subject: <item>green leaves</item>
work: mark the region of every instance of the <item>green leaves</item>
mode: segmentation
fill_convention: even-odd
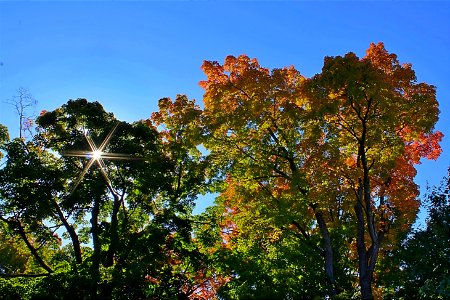
[[[270,70],[244,55],[226,57],[223,64],[205,61],[202,66],[207,78],[199,84],[204,88],[204,109],[184,95],[162,99],[150,119],[131,123],[119,121],[99,103],[82,99],[72,100],[50,112],[43,112],[37,120],[37,134],[27,142],[22,139],[9,140],[6,128],[0,125],[0,145],[6,161],[0,172],[0,234],[3,271],[30,274],[47,270],[46,278],[34,279],[27,288],[40,296],[55,286],[62,292],[54,297],[63,298],[70,294],[88,298],[139,298],[178,299],[250,298],[268,297],[288,299],[356,295],[360,290],[362,298],[371,298],[377,257],[395,246],[410,227],[418,211],[417,187],[414,183],[415,165],[423,158],[435,159],[439,156],[442,134],[433,130],[439,113],[434,86],[418,82],[410,64],[399,64],[396,55],[386,52],[383,44],[372,44],[362,59],[353,54],[325,58],[322,72],[307,79],[292,66]],[[191,215],[198,193],[218,192],[215,205],[199,216]],[[426,270],[423,296],[432,288],[445,286],[447,279],[437,282]],[[442,197],[433,197],[436,212],[440,217]],[[445,220],[438,217],[439,223],[429,223],[429,228],[441,228]],[[423,246],[423,237],[417,234],[417,243]],[[59,237],[61,230],[65,246],[61,247]],[[354,289],[357,280],[361,289]]]

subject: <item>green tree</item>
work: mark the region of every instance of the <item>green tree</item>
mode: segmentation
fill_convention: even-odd
[[[383,281],[389,291],[389,296],[398,299],[448,299],[450,295],[450,214],[450,168],[447,175],[439,186],[429,191],[424,203],[428,210],[428,215],[425,228],[411,231],[409,235],[405,238],[401,245],[387,261],[386,264],[390,264],[391,273]]]
[[[166,133],[160,132],[147,120],[130,124],[116,120],[112,114],[105,112],[100,104],[82,99],[70,101],[54,111],[42,113],[37,121],[39,133],[27,142],[19,138],[3,144],[6,155],[5,166],[0,170],[1,214],[2,220],[16,236],[20,236],[35,259],[47,272],[45,277],[29,283],[28,290],[30,297],[52,297],[57,300],[68,297],[93,298],[149,298],[156,297],[170,299],[187,291],[186,272],[178,263],[174,264],[174,257],[185,257],[195,261],[201,258],[192,247],[190,217],[195,198],[205,185],[202,159],[194,153],[194,145],[166,139]],[[66,247],[59,247],[60,240],[55,232],[59,228],[64,231]],[[50,289],[57,289],[58,293],[47,295]]]

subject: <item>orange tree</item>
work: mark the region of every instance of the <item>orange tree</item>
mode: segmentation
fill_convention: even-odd
[[[256,228],[244,224],[243,220],[266,218],[276,229],[266,234],[273,235],[279,230],[292,231],[305,244],[316,248],[323,258],[326,277],[325,293],[334,294],[339,292],[335,278],[337,257],[334,252],[338,251],[340,256],[357,257],[360,292],[363,299],[373,299],[372,284],[375,267],[380,249],[394,244],[398,233],[407,229],[414,220],[420,203],[417,198],[417,187],[414,183],[415,165],[424,157],[434,159],[440,154],[439,142],[443,134],[433,131],[439,112],[433,86],[417,82],[410,64],[400,64],[395,55],[387,52],[382,44],[372,44],[363,59],[350,52],[343,57],[326,57],[321,73],[307,80],[293,67],[269,70],[260,66],[257,61],[246,56],[227,57],[224,64],[205,61],[202,67],[208,78],[200,83],[204,90],[204,123],[208,139],[205,144],[222,175],[227,175],[222,200],[226,215],[237,224],[235,235],[243,235]],[[347,247],[333,243],[333,239],[341,239],[342,234],[346,236]],[[321,243],[310,245],[311,237],[321,236]],[[231,236],[229,244],[233,245]]]
[[[438,143],[442,137],[442,133],[433,131],[439,112],[435,94],[435,87],[424,83],[418,83],[410,64],[400,64],[395,54],[389,54],[382,43],[371,45],[363,59],[350,52],[343,57],[326,57],[321,73],[311,78],[305,86],[314,109],[312,113],[316,118],[323,137],[319,147],[315,147],[317,160],[310,169],[314,172],[313,178],[320,176],[330,178],[339,183],[335,191],[344,196],[346,209],[353,209],[352,218],[356,225],[355,243],[358,260],[359,283],[363,300],[373,298],[372,287],[373,276],[379,252],[383,245],[392,246],[397,234],[408,229],[414,221],[419,208],[418,189],[413,180],[416,173],[414,165],[420,163],[421,158],[436,159],[441,151]],[[325,201],[335,201],[333,196]]]
[[[330,235],[322,208],[317,206],[317,202],[308,197],[308,182],[303,168],[310,155],[310,149],[315,146],[310,143],[308,137],[315,134],[310,129],[307,112],[310,108],[309,100],[305,97],[302,88],[306,79],[293,67],[269,70],[260,66],[256,59],[251,60],[243,55],[238,57],[228,56],[223,64],[205,61],[202,67],[208,79],[199,84],[205,89],[204,100],[204,117],[203,121],[208,138],[205,142],[213,161],[221,174],[227,177],[222,199],[228,216],[236,222],[241,236],[245,235],[244,230],[248,229],[247,235],[255,241],[261,240],[261,236],[255,235],[248,222],[244,225],[244,220],[263,218],[271,221],[273,230],[262,234],[276,235],[279,230],[296,235],[299,242],[310,246],[324,257],[327,284],[330,293],[334,293],[334,275],[333,254]],[[318,234],[323,238],[319,247],[314,240]]]

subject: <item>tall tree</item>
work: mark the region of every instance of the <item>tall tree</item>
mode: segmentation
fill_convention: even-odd
[[[419,207],[418,190],[413,181],[416,172],[413,165],[420,163],[421,158],[436,159],[441,151],[439,144],[443,134],[433,130],[439,114],[435,93],[435,87],[425,83],[417,83],[415,74],[410,64],[400,64],[395,54],[389,54],[381,44],[371,44],[364,58],[359,59],[355,54],[349,53],[342,57],[326,57],[321,73],[310,79],[306,85],[313,108],[312,114],[319,120],[317,124],[322,133],[322,141],[317,149],[319,159],[312,167],[315,176],[325,176],[336,181],[337,192],[344,196],[346,207],[354,210],[352,215],[356,225],[356,247],[359,259],[359,281],[362,299],[373,299],[372,282],[378,255],[383,243],[399,231],[407,230],[414,220]]]
[[[352,255],[351,248],[355,246],[358,262],[359,282],[362,299],[373,299],[372,288],[374,270],[381,247],[396,238],[397,233],[408,229],[415,218],[419,206],[417,187],[413,181],[415,174],[414,166],[423,158],[435,159],[441,152],[439,145],[442,134],[433,130],[439,113],[434,86],[417,82],[410,64],[400,64],[395,55],[387,52],[382,44],[372,44],[362,60],[351,52],[343,57],[327,57],[321,73],[307,80],[293,68],[269,70],[261,67],[255,59],[251,60],[245,56],[226,58],[223,66],[216,62],[204,62],[203,67],[208,79],[200,83],[204,90],[204,120],[210,141],[205,142],[222,174],[228,174],[226,188],[228,195],[233,194],[225,205],[227,212],[236,214],[249,213],[256,217],[273,218],[278,221],[278,228],[291,228],[307,243],[312,234],[320,233],[322,240],[320,252],[323,256],[329,294],[336,294],[335,277],[336,260],[333,247],[333,236],[344,242],[338,235],[347,234],[348,251],[339,255]],[[266,210],[262,216],[259,210]]]
[[[93,280],[98,281],[100,262],[106,267],[122,268],[127,254],[119,249],[126,249],[130,240],[130,235],[136,234],[136,226],[139,219],[131,215],[146,212],[155,215],[159,213],[154,196],[167,188],[167,172],[170,167],[170,161],[163,155],[156,130],[142,122],[130,124],[116,120],[112,114],[105,112],[99,103],[78,99],[67,103],[55,111],[42,113],[38,119],[39,133],[37,140],[41,147],[62,154],[60,160],[65,176],[65,189],[59,195],[56,213],[69,234],[78,264],[82,262],[82,251],[79,239],[80,230],[76,231],[77,224],[69,224],[69,216],[81,226],[86,218],[90,218],[90,226],[85,227],[92,236],[93,249],[92,268],[97,277]],[[149,222],[148,216],[140,221]],[[92,293],[97,294],[96,289]]]
[[[309,157],[314,144],[309,144],[307,135],[311,135],[308,122],[305,118],[310,107],[309,101],[303,94],[302,88],[305,78],[293,67],[269,70],[260,66],[256,59],[251,59],[243,55],[238,57],[228,56],[223,64],[205,61],[202,67],[208,78],[199,84],[205,89],[204,99],[204,122],[209,139],[205,143],[222,174],[228,174],[229,183],[239,187],[235,190],[245,190],[247,197],[241,202],[230,198],[229,209],[237,206],[240,213],[246,212],[251,214],[252,210],[246,210],[243,203],[255,201],[256,205],[249,205],[253,208],[264,206],[271,209],[270,215],[277,220],[276,227],[291,230],[297,234],[300,244],[313,245],[308,241],[318,232],[314,228],[316,223],[322,237],[321,246],[314,249],[324,257],[324,271],[329,293],[336,294],[332,246],[330,234],[323,210],[315,199],[308,197],[308,185],[303,167]]]

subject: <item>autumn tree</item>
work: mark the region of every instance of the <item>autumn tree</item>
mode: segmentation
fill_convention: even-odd
[[[204,123],[207,130],[208,138],[205,144],[219,172],[227,177],[224,194],[225,201],[224,208],[238,219],[243,219],[243,214],[249,214],[249,218],[270,218],[274,223],[275,236],[279,230],[288,231],[297,236],[298,242],[313,247],[324,259],[324,272],[327,284],[325,290],[332,294],[336,293],[332,247],[330,235],[322,209],[315,199],[308,198],[308,182],[303,167],[314,147],[306,136],[310,126],[305,118],[310,107],[309,101],[304,95],[302,88],[306,79],[293,67],[269,70],[260,66],[256,59],[251,59],[243,55],[238,57],[228,56],[223,64],[205,61],[202,67],[208,78],[199,84],[205,89],[204,99]],[[318,233],[322,238],[319,248],[312,241]],[[240,231],[244,231],[247,227],[239,227]]]
[[[415,175],[414,165],[422,158],[435,159],[440,153],[439,142],[443,135],[433,130],[439,112],[433,86],[417,82],[410,64],[400,64],[395,55],[387,52],[382,44],[372,44],[363,59],[350,52],[343,57],[326,57],[321,73],[309,79],[304,78],[293,67],[269,71],[245,56],[226,58],[223,66],[216,62],[204,62],[203,69],[208,79],[200,83],[204,89],[205,119],[209,140],[206,144],[222,174],[227,174],[224,196],[230,195],[224,205],[228,215],[247,213],[256,218],[271,218],[280,230],[288,228],[298,234],[304,244],[315,234],[320,234],[322,241],[318,251],[323,255],[329,293],[334,294],[339,291],[335,284],[336,258],[332,235],[349,245],[340,248],[341,255],[358,257],[358,274],[361,298],[373,299],[372,284],[377,258],[383,246],[388,247],[398,232],[407,230],[414,220],[419,206],[417,186],[412,182]],[[238,226],[239,235],[247,229]]]
[[[443,134],[434,130],[434,125],[437,121],[439,112],[435,94],[435,87],[425,83],[417,83],[415,74],[410,64],[400,64],[395,54],[388,53],[382,43],[371,45],[362,59],[350,52],[343,57],[326,57],[321,73],[310,79],[306,85],[314,110],[313,115],[319,120],[318,124],[323,136],[321,144],[314,150],[318,152],[319,161],[310,169],[320,176],[326,176],[338,182],[338,193],[343,195],[347,209],[353,208],[352,216],[356,225],[356,247],[359,259],[358,271],[362,299],[373,299],[372,289],[373,276],[379,252],[383,245],[388,245],[390,238],[395,238],[396,232],[406,230],[414,221],[419,208],[418,189],[413,180],[416,173],[414,165],[420,163],[421,158],[436,159],[441,151],[439,144]],[[329,201],[336,201],[333,196]]]

